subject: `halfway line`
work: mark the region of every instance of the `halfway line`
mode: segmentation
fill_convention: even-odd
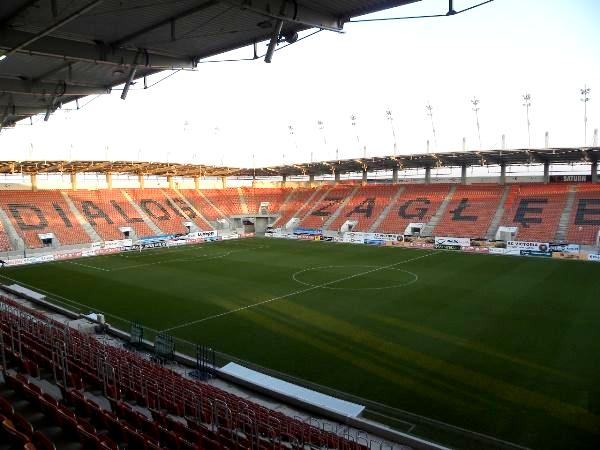
[[[311,291],[340,282],[375,272],[381,270],[387,269],[398,265],[410,262],[430,256],[439,253],[436,251],[417,257],[373,269],[318,285],[299,290],[263,301],[228,311],[185,323],[162,330],[162,332],[166,332],[175,330],[222,317],[259,306],[296,295]]]

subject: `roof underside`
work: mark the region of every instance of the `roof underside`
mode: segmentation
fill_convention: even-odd
[[[335,173],[356,173],[365,170],[372,171],[390,171],[395,168],[399,170],[467,166],[521,165],[542,164],[572,164],[597,162],[600,158],[600,147],[588,148],[563,148],[536,150],[499,150],[421,154],[332,161],[259,168],[239,168],[186,164],[150,162],[104,161],[0,161],[0,173],[6,174],[17,173],[29,174],[50,173],[115,173],[120,174],[188,177],[232,176],[247,177],[272,177],[310,175],[320,176]]]
[[[312,28],[340,31],[350,18],[421,0],[301,0],[295,1],[275,0],[12,0],[0,2],[0,112],[0,128],[14,125],[19,120],[37,114],[49,114],[65,104],[85,96],[110,93],[111,88],[125,84],[129,78],[136,79],[169,69],[193,69],[204,59],[232,50],[267,40],[272,37],[278,20],[283,20],[282,37],[290,36],[297,32]]]

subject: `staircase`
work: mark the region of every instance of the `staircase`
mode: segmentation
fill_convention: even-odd
[[[9,240],[10,246],[15,250],[22,250],[26,247],[23,240],[19,235],[9,218],[6,214],[4,210],[0,208],[0,219],[2,222],[4,229]]]
[[[74,216],[83,229],[93,242],[102,242],[103,240],[98,234],[92,225],[82,216],[77,208],[66,192],[61,192],[62,195],[71,212]]]
[[[312,206],[311,208],[304,213],[300,219],[302,220],[307,217],[311,215],[312,213],[320,204],[334,187],[332,184],[331,186],[327,186],[324,193],[319,198]],[[315,192],[307,201],[303,206],[303,208],[307,205],[313,200],[317,193],[317,191],[321,191],[321,187],[319,187]]]
[[[444,200],[438,209],[436,213],[430,220],[423,228],[421,232],[421,236],[432,236],[434,230],[441,218],[445,212],[450,202],[457,187],[454,184],[450,189]]]
[[[506,202],[508,198],[511,189],[511,185],[506,185],[495,214],[491,222],[486,235],[486,240],[494,240],[501,221],[504,215]]]
[[[576,185],[572,185],[569,187],[569,191],[566,203],[561,215],[559,222],[558,228],[555,237],[555,241],[561,242],[565,241],[569,225],[569,223],[576,197],[577,190]]]
[[[395,204],[406,188],[404,187],[400,187],[397,193],[393,197],[388,204],[384,209],[380,215],[370,227],[369,226],[368,232],[374,232],[378,229],[382,222],[388,215]]]
[[[356,186],[350,194],[344,199],[336,210],[324,223],[323,228],[325,230],[329,229],[329,226],[334,222],[344,209],[349,202],[360,188],[360,186]]]
[[[283,202],[280,207],[278,213],[277,211],[278,216],[273,222],[271,225],[274,226],[279,220],[281,218],[282,214],[281,212],[285,210],[285,208],[290,200],[292,199],[295,194],[296,190],[291,190],[289,194],[288,194]]]
[[[196,209],[178,189],[174,189],[174,191],[189,208],[205,223],[210,225],[210,221],[206,219],[207,218],[203,216],[201,212]],[[197,224],[198,226],[197,222],[193,222]],[[202,229],[201,227],[198,228]]]
[[[249,214],[249,211],[245,197],[243,193],[243,190],[239,187],[237,188],[236,188],[240,199],[240,203],[243,215],[244,214]]]
[[[222,217],[224,219],[231,225],[231,221],[229,219],[226,214],[222,213],[224,212],[218,208],[202,191],[203,190],[197,190],[198,194],[210,205],[211,205],[213,209],[217,211]],[[214,223],[208,222],[216,229],[218,228]]]
[[[131,197],[126,191],[121,191],[124,196],[130,203],[139,215],[139,216],[144,222],[156,235],[161,235],[165,233],[152,221],[150,219],[142,209]]]

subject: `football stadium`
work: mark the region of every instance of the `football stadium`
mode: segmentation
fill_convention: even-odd
[[[320,31],[339,34],[353,22],[444,20],[447,25],[459,17],[476,15],[502,2],[439,2],[443,13],[414,15],[413,10],[429,0],[241,1],[13,0],[0,5],[0,449],[355,450],[462,449],[600,449],[600,199],[598,130],[588,109],[592,91],[586,85],[576,107],[584,108],[585,146],[551,145],[548,131],[543,145],[531,145],[530,94],[523,95],[530,144],[511,149],[504,139],[488,148],[481,145],[479,99],[470,100],[480,146],[439,151],[431,104],[426,107],[432,134],[425,150],[399,152],[392,110],[385,112],[392,128],[393,150],[369,155],[354,114],[348,135],[358,154],[336,149],[335,158],[301,154],[295,127],[287,130],[297,158],[261,166],[246,148],[230,158],[239,164],[173,160],[177,145],[146,160],[118,155],[102,158],[64,153],[42,128],[70,109],[76,111],[93,96],[128,95],[151,86],[153,79],[196,70],[202,63],[249,47],[253,59],[277,63],[278,52]],[[38,158],[31,143],[23,158],[9,133],[40,134],[50,149]],[[101,135],[84,137],[92,147],[112,133],[107,125]],[[310,133],[322,140],[324,124]],[[294,107],[284,99],[277,113]],[[72,113],[85,120],[86,109]]]

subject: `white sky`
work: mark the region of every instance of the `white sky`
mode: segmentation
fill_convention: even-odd
[[[579,91],[586,84],[592,88],[588,105],[588,145],[592,144],[593,129],[600,128],[600,0],[497,0],[488,5],[451,18],[348,24],[344,34],[323,32],[275,54],[272,65],[260,61],[200,65],[196,72],[181,72],[147,91],[132,88],[126,101],[120,99],[120,90],[99,98],[78,112],[58,112],[46,123],[39,119],[31,126],[19,126],[0,135],[0,159],[97,159],[192,162],[250,167],[267,165],[296,162],[315,160],[333,159],[338,148],[340,158],[362,157],[365,144],[368,157],[393,154],[392,132],[385,110],[392,109],[399,154],[423,153],[430,138],[432,151],[460,151],[464,135],[469,150],[479,147],[471,98],[479,97],[482,148],[500,148],[502,134],[506,134],[508,148],[527,147],[527,128],[522,96],[526,91],[532,95],[531,119],[532,147],[543,147],[545,130],[550,132],[550,146],[583,146],[583,105]],[[377,17],[438,13],[447,11],[448,0],[424,0],[419,3],[379,13]],[[425,106],[431,102],[437,134],[436,148]],[[477,0],[455,0],[455,10],[476,4]],[[327,147],[316,121],[324,121]],[[354,130],[349,116],[357,115],[357,126]],[[288,125],[295,127],[294,141],[289,134]],[[251,48],[234,55],[251,56]]]

